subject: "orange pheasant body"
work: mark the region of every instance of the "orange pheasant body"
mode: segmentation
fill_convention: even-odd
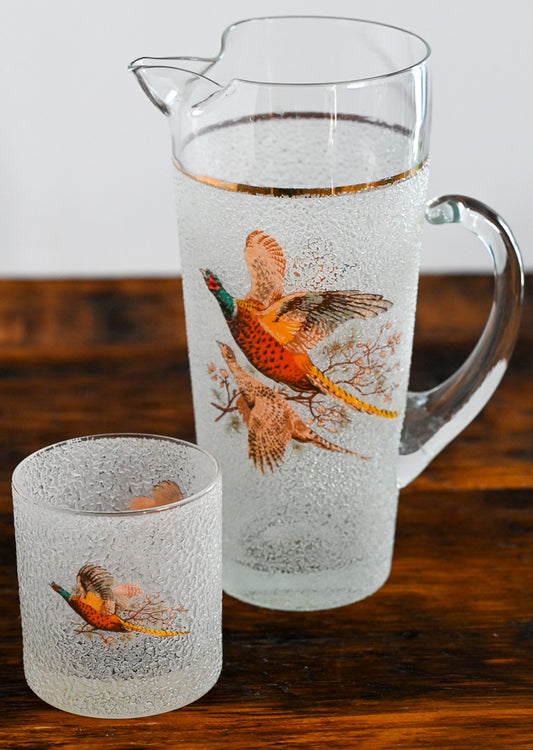
[[[103,614],[95,609],[88,603],[84,601],[77,595],[72,595],[68,601],[68,603],[72,608],[78,614],[89,624],[96,629],[115,632],[127,632],[126,623],[116,615]]]
[[[309,380],[306,372],[302,365],[302,360],[307,360],[311,366],[310,358],[306,354],[292,352],[262,326],[255,314],[265,309],[258,303],[246,300],[235,300],[237,308],[237,313],[235,317],[227,321],[230,330],[234,339],[250,362],[261,372],[268,377],[277,382],[285,384],[297,391],[319,390]]]

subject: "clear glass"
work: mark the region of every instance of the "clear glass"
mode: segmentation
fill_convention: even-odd
[[[101,435],[66,441],[32,454],[19,464],[13,473],[13,495],[26,681],[35,693],[53,706],[77,714],[102,718],[126,718],[152,715],[179,708],[201,697],[215,684],[221,669],[221,480],[218,461],[194,445],[170,438],[147,435]]]
[[[410,395],[408,388],[422,233],[426,211],[430,118],[429,46],[415,34],[385,25],[350,19],[315,17],[258,18],[236,24],[224,32],[220,54],[214,58],[141,58],[130,65],[146,94],[167,117],[171,129],[188,339],[198,442],[219,456],[224,472],[224,588],[236,597],[264,606],[288,609],[321,609],[354,602],[372,593],[386,580],[391,566],[398,492],[474,417],[496,387],[513,347],[520,306],[522,277],[518,248],[504,222],[479,203],[457,196],[435,202],[426,217],[434,223],[458,222],[480,235],[494,258],[496,310],[471,360],[437,392]]]

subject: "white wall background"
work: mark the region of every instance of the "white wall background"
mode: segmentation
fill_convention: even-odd
[[[529,270],[533,270],[533,211],[531,207],[533,100],[531,31],[533,14],[529,0],[446,0],[246,0],[35,0],[0,0],[0,46],[2,57],[0,84],[0,277],[173,275],[180,270],[170,163],[170,140],[165,119],[147,100],[126,65],[140,55],[187,55],[210,56],[218,52],[221,30],[236,20],[258,15],[321,14],[367,18],[401,26],[421,34],[432,46],[435,95],[430,195],[457,192],[473,195],[497,210],[513,228]],[[490,269],[484,251],[454,228],[427,228],[422,270],[444,272]]]

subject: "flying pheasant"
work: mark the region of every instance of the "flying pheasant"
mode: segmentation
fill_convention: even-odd
[[[388,418],[396,418],[398,412],[378,408],[362,401],[333,382],[312,362],[307,353],[343,323],[354,318],[368,319],[388,310],[393,304],[378,294],[362,293],[358,291],[322,291],[296,292],[283,296],[286,261],[282,249],[274,239],[261,231],[254,231],[247,238],[244,254],[251,281],[251,288],[244,299],[234,299],[223,286],[219,278],[209,269],[200,269],[207,286],[217,300],[233,337],[249,361],[262,373],[276,382],[285,384],[297,391],[319,391],[335,398],[356,410]]]
[[[70,606],[95,630],[118,632],[126,632],[135,631],[163,637],[188,634],[185,632],[178,632],[162,630],[148,629],[121,618],[116,612],[126,607],[130,599],[142,593],[142,589],[134,584],[123,584],[113,587],[114,579],[104,568],[94,565],[84,565],[78,573],[77,580],[79,594],[72,595],[54,582],[49,585],[65,599]]]
[[[238,409],[248,429],[248,454],[255,466],[265,473],[265,465],[272,471],[282,462],[287,447],[291,439],[303,443],[311,443],[320,448],[364,458],[334,444],[323,438],[309,428],[281,394],[273,390],[244,371],[237,362],[233,350],[227,345],[217,341],[223,356],[234,378],[240,394],[236,403]]]

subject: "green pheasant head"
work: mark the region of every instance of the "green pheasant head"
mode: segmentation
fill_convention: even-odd
[[[68,602],[72,595],[54,582],[53,581],[50,585],[54,591],[55,591],[61,595]]]
[[[236,306],[233,298],[224,288],[218,277],[208,269],[199,269],[209,290],[213,293],[219,304],[225,318],[229,320],[235,316],[236,312]]]

